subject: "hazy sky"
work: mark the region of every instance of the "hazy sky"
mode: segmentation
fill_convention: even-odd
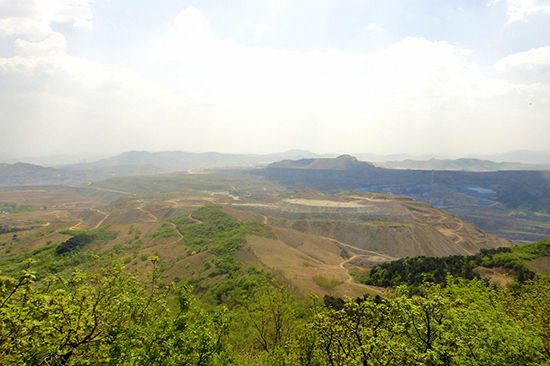
[[[131,0],[0,0],[0,154],[13,155],[114,153],[132,149],[239,152],[273,152],[299,148],[317,152],[430,153],[452,154],[489,153],[521,149],[550,149],[550,0],[337,0],[249,0],[218,1]]]

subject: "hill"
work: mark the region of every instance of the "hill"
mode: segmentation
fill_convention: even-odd
[[[488,171],[511,170],[537,170],[550,171],[550,165],[501,162],[496,162],[488,160],[472,159],[467,159],[463,158],[454,160],[446,159],[412,160],[409,159],[401,161],[388,161],[375,164],[380,167],[392,169],[434,170],[447,170],[488,172]]]
[[[357,162],[345,169],[321,169],[309,168],[318,163],[328,166],[338,166],[336,159],[320,159],[316,160],[288,162],[272,164],[263,169],[252,170],[248,173],[275,181],[289,189],[314,189],[333,193],[351,190],[385,193],[410,196],[416,200],[432,204],[477,225],[486,231],[515,240],[529,241],[546,239],[550,233],[550,171],[512,171],[476,172],[437,170],[415,170],[387,169]]]
[[[416,286],[426,282],[441,283],[446,283],[449,276],[471,279],[484,277],[490,281],[501,285],[509,283],[513,280],[523,283],[534,279],[537,274],[542,275],[548,274],[550,269],[548,266],[539,266],[543,263],[548,263],[550,256],[550,241],[547,240],[513,247],[484,250],[477,254],[469,256],[429,257],[423,256],[406,258],[377,265],[370,270],[368,274],[356,274],[362,282],[372,285],[387,287],[394,287],[404,284]]]
[[[302,169],[321,170],[339,170],[362,169],[366,169],[374,167],[373,164],[366,162],[361,162],[355,157],[348,155],[342,155],[335,158],[299,159],[301,160],[285,160],[270,164],[269,167],[274,168]]]
[[[161,173],[165,171],[154,166],[143,164],[108,166],[97,167],[84,170],[75,170],[45,167],[33,164],[19,163],[14,164],[0,164],[0,186],[33,186],[48,185],[77,184],[85,182],[98,181],[121,176],[152,175]]]
[[[502,162],[503,161],[524,163],[525,164],[547,164],[550,160],[550,150],[533,151],[531,150],[518,150],[497,154],[487,155],[479,158]]]
[[[54,185],[74,182],[82,179],[81,175],[77,173],[69,173],[63,170],[52,168],[48,168],[33,164],[19,163],[13,164],[0,164],[0,186],[35,185]]]
[[[132,187],[132,178],[119,178],[78,188],[54,187],[3,189],[0,198],[10,210],[0,216],[10,229],[0,234],[1,301],[0,335],[8,340],[0,344],[4,364],[33,364],[47,358],[51,364],[109,363],[146,364],[277,364],[328,364],[337,357],[339,364],[418,363],[430,360],[460,364],[480,363],[489,364],[497,358],[498,365],[539,364],[545,361],[549,286],[543,276],[534,276],[534,282],[516,283],[512,291],[500,286],[490,286],[480,279],[462,280],[458,277],[443,284],[432,284],[427,270],[419,283],[390,289],[359,282],[362,274],[395,262],[398,257],[419,254],[441,256],[462,253],[474,258],[479,248],[509,245],[509,241],[489,235],[432,206],[395,195],[354,192],[331,194],[309,190],[296,192],[268,190],[277,186],[273,182],[202,174],[138,178]],[[480,254],[517,255],[542,273],[548,264],[537,247],[524,246],[521,253],[510,247],[486,250]],[[495,278],[499,267],[481,267]],[[444,261],[449,257],[431,257],[430,263]],[[163,187],[163,193],[155,192],[155,187]],[[107,204],[102,194],[112,197]]]
[[[208,177],[201,175],[187,175],[201,180],[180,180],[172,185],[180,190],[152,194],[137,184],[133,187],[144,193],[138,195],[118,193],[119,198],[106,205],[101,203],[99,193],[117,194],[115,189],[92,185],[80,189],[54,188],[35,190],[16,190],[0,192],[0,200],[44,209],[4,216],[10,229],[0,236],[0,257],[9,258],[20,255],[13,264],[4,265],[4,270],[20,268],[24,256],[31,255],[39,261],[41,256],[32,255],[32,251],[56,243],[64,243],[76,230],[87,235],[75,245],[105,253],[114,253],[126,262],[129,269],[141,271],[146,263],[139,258],[158,255],[169,279],[184,275],[193,280],[197,289],[209,288],[224,277],[209,274],[216,259],[215,249],[192,243],[200,227],[188,226],[206,221],[198,209],[202,207],[220,207],[208,215],[226,215],[224,221],[215,228],[239,226],[238,222],[255,222],[265,229],[243,233],[243,242],[231,253],[241,269],[252,265],[274,273],[304,296],[311,292],[339,296],[360,296],[364,291],[377,292],[352,281],[349,268],[365,269],[382,262],[407,256],[426,255],[444,256],[454,254],[471,255],[481,249],[512,245],[511,241],[482,233],[474,227],[440,210],[408,198],[380,194],[346,193],[334,195],[311,191],[292,193],[274,190],[265,181],[223,180],[207,185]],[[118,235],[96,241],[95,231],[103,228]],[[58,261],[55,271],[62,271],[65,265]],[[73,242],[65,244],[68,249],[76,247]],[[16,232],[12,228],[26,228]],[[47,250],[41,255],[52,255]],[[263,191],[268,186],[271,192]]]
[[[350,157],[345,158],[305,160],[271,164],[264,169],[255,171],[254,174],[261,175],[292,188],[307,187],[332,192],[348,190],[361,190],[377,192],[385,192],[397,194],[409,194],[414,197],[429,196],[435,197],[438,192],[465,192],[477,197],[493,199],[511,208],[526,208],[532,210],[550,210],[550,172],[544,171],[507,171],[485,172],[406,170],[377,168],[367,163],[361,163]],[[327,168],[321,169],[315,168],[317,164]]]
[[[99,160],[95,162],[59,166],[55,168],[23,163],[9,164],[0,164],[0,186],[17,186],[73,184],[88,182],[95,182],[116,177],[151,176],[164,173],[225,167],[250,167],[268,164],[283,159],[296,159],[306,157],[316,157],[317,155],[307,151],[299,150],[291,150],[283,153],[258,155],[260,154],[226,154],[214,152],[200,153],[193,153],[178,151],[159,152],[131,151],[109,158]]]
[[[73,170],[83,170],[88,171],[98,169],[113,168],[121,166],[141,168],[145,172],[147,167],[154,168],[147,174],[155,174],[160,171],[165,172],[171,172],[228,167],[250,167],[267,164],[284,159],[297,159],[306,157],[310,158],[318,156],[308,151],[298,150],[291,150],[283,153],[273,154],[230,154],[214,152],[195,153],[180,151],[151,152],[145,151],[129,151],[113,157],[96,161],[96,162],[63,166],[62,169]]]

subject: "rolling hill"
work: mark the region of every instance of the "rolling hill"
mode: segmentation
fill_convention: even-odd
[[[82,180],[81,174],[75,173],[69,173],[63,170],[52,168],[48,168],[33,164],[19,163],[13,164],[0,164],[0,186],[15,186],[19,185],[23,186],[38,185],[52,185],[69,183]]]
[[[388,161],[375,164],[381,168],[396,169],[431,170],[452,170],[463,171],[484,172],[504,170],[532,170],[550,171],[550,165],[546,164],[528,164],[522,163],[496,162],[488,160],[472,159],[461,158],[463,159],[440,159],[418,160],[413,160],[409,159],[400,161]]]
[[[304,296],[311,292],[339,296],[359,296],[365,291],[379,293],[379,289],[366,287],[353,281],[349,272],[352,268],[363,269],[398,258],[421,255],[443,256],[455,254],[470,255],[482,249],[513,245],[511,241],[486,234],[439,209],[407,198],[381,194],[345,193],[334,195],[312,191],[295,192],[273,191],[262,196],[254,192],[262,192],[267,182],[257,181],[229,180],[230,193],[222,182],[205,190],[205,185],[192,181],[178,191],[150,194],[118,194],[119,198],[105,205],[91,194],[98,188],[66,188],[22,189],[0,192],[0,200],[45,208],[10,217],[9,226],[13,228],[25,228],[13,238],[12,230],[0,235],[0,257],[9,258],[67,240],[67,234],[83,232],[93,236],[96,230],[104,229],[118,234],[110,237],[98,232],[104,239],[83,245],[101,253],[112,252],[124,260],[129,270],[141,271],[146,263],[140,259],[153,255],[159,256],[167,278],[186,276],[193,280],[197,290],[209,288],[224,278],[210,273],[218,255],[214,248],[204,249],[191,238],[198,232],[191,226],[207,220],[195,212],[203,207],[211,207],[209,215],[227,215],[225,220],[230,223],[216,226],[229,228],[238,223],[254,222],[264,229],[245,233],[245,241],[233,253],[239,267],[255,266],[275,274],[282,280],[289,282]],[[19,258],[13,268],[21,265]]]

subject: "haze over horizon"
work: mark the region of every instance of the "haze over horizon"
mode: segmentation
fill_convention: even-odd
[[[246,1],[231,4],[212,0],[148,2],[121,0],[6,0],[0,6],[0,154],[7,156],[44,156],[71,154],[78,156],[106,156],[130,150],[167,151],[216,151],[230,153],[273,153],[298,148],[320,153],[358,153],[463,156],[499,153],[516,150],[548,150],[550,135],[550,2],[544,0],[506,0],[437,2],[392,0],[381,3],[368,1],[305,1],[298,4],[284,0]]]

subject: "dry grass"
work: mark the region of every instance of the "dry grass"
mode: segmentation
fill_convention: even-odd
[[[339,265],[346,260],[340,256],[341,250],[330,240],[288,229],[274,228],[278,240],[255,236],[248,236],[247,240],[251,249],[260,262],[272,270],[279,273],[296,289],[304,296],[313,293],[320,295],[329,294],[336,296],[343,296],[356,297],[361,296],[366,292],[376,293],[376,290],[350,281],[349,271]],[[323,287],[318,284],[314,277],[322,276],[333,281],[333,286]],[[289,239],[291,243],[284,241]],[[307,267],[303,263],[308,263]]]
[[[488,280],[492,284],[504,287],[508,286],[511,282],[515,280],[517,276],[517,274],[514,270],[501,267],[494,267],[490,268],[481,266],[474,268],[474,272],[478,274],[483,278]]]
[[[222,204],[225,212],[240,220],[255,220],[271,225],[275,239],[253,236],[247,237],[249,244],[236,253],[236,258],[245,268],[251,265],[262,266],[281,276],[304,295],[311,293],[353,297],[360,296],[365,292],[377,293],[376,289],[352,282],[348,268],[365,268],[380,260],[387,260],[387,255],[394,257],[425,255],[467,254],[481,247],[499,246],[509,242],[482,233],[471,225],[465,224],[455,217],[433,207],[403,198],[376,194],[343,194],[335,195],[310,191],[269,198],[262,202],[256,199],[248,201],[243,194],[238,204],[230,204],[236,200],[225,194],[199,194],[195,192],[122,198],[105,207],[87,197],[83,197],[67,189],[56,188],[52,189],[0,191],[0,200],[36,206],[38,210],[20,215],[0,215],[0,223],[34,227],[30,230],[18,233],[15,242],[10,234],[0,235],[0,243],[7,243],[12,254],[40,248],[48,243],[61,242],[68,237],[57,232],[72,227],[84,230],[107,225],[119,233],[117,239],[104,244],[101,250],[109,250],[119,243],[130,248],[135,241],[135,232],[129,233],[130,226],[141,231],[142,248],[124,251],[120,256],[125,260],[129,270],[148,271],[149,263],[140,259],[158,253],[162,264],[167,267],[166,278],[183,278],[203,269],[203,261],[210,255],[205,252],[189,257],[180,236],[153,241],[150,235],[171,218],[186,214],[198,207],[213,203]],[[351,252],[345,259],[340,255],[344,247]],[[0,249],[0,256],[7,255],[5,251]]]
[[[529,262],[529,267],[536,272],[542,274],[550,274],[550,257],[546,256],[542,257],[540,257],[534,260]]]

